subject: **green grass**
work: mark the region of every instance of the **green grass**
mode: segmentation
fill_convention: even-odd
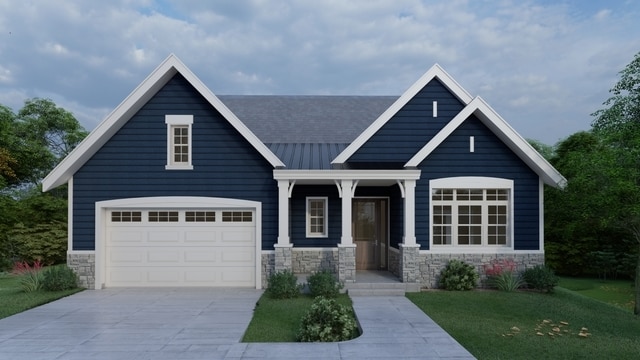
[[[634,305],[634,293],[633,282],[630,280],[608,280],[604,281],[599,279],[587,278],[582,278],[560,277],[560,281],[559,286],[563,287],[588,297],[614,305],[632,312]]]
[[[259,300],[255,309],[253,317],[247,329],[243,338],[243,342],[295,342],[298,331],[300,327],[302,317],[308,312],[313,300],[312,296],[303,296],[293,299],[273,299],[264,293]],[[345,305],[352,310],[352,303],[350,298],[344,294],[340,294],[336,300],[340,304]]]
[[[5,274],[0,274],[0,319],[4,318],[21,312],[50,302],[83,290],[77,289],[62,291],[51,292],[42,290],[26,293],[21,290],[20,283],[20,276]]]
[[[529,292],[515,292],[481,291],[459,292],[436,291],[408,294],[409,298],[475,356],[480,359],[637,359],[640,352],[640,320],[627,311],[583,296],[562,288],[558,288],[551,295]],[[578,335],[583,327],[588,329],[589,337],[582,337]],[[560,335],[549,336],[554,333],[552,324],[560,327]]]

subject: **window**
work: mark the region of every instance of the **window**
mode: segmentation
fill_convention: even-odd
[[[450,188],[438,187],[448,183],[442,179],[432,181],[431,190],[431,221],[432,245],[437,246],[510,246],[510,197],[512,186],[512,181],[501,182],[497,184],[487,181],[489,185],[505,185],[510,187],[500,188],[466,188],[462,187]],[[455,184],[461,181],[454,181],[454,185],[462,185],[465,183]]]
[[[148,221],[151,222],[178,222],[179,220],[179,212],[177,211],[149,211],[148,216]]]
[[[168,128],[167,143],[167,162],[166,169],[173,170],[186,170],[193,169],[192,162],[192,133],[193,115],[165,115],[165,122]]]
[[[327,224],[327,198],[309,197],[307,200],[307,220],[306,233],[307,237],[328,237]]]
[[[222,221],[225,222],[252,222],[253,220],[253,213],[250,211],[224,211],[222,214]]]
[[[111,221],[114,222],[141,222],[142,220],[142,215],[140,211],[112,211],[111,216]]]
[[[216,216],[216,212],[214,211],[186,211],[185,214],[185,221],[188,222],[215,222]]]

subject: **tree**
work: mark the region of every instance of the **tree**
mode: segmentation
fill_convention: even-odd
[[[78,144],[86,137],[87,133],[75,118],[72,113],[58,106],[49,99],[34,98],[26,101],[23,107],[16,116],[16,128],[15,132],[20,146],[18,146],[20,154],[17,158],[22,167],[28,167],[29,171],[25,171],[23,180],[36,184],[63,158]]]
[[[610,184],[608,188],[610,199],[616,205],[613,212],[604,216],[604,221],[617,225],[631,235],[636,242],[638,253],[635,276],[635,304],[634,313],[640,316],[640,52],[620,73],[620,79],[610,91],[614,95],[604,102],[605,108],[597,111],[593,114],[595,118],[592,124],[593,132],[602,138],[607,151],[611,153],[611,161],[615,162],[606,174]]]

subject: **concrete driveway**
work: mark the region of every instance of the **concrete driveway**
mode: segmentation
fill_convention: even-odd
[[[109,289],[97,291],[85,291],[40,307],[0,320],[0,359],[59,360],[101,359],[138,360],[269,359],[472,359],[472,355],[404,296],[371,296],[353,297],[354,309],[364,333],[355,340],[336,343],[239,343],[252,317],[254,307],[262,292],[258,290],[221,288],[139,289]]]

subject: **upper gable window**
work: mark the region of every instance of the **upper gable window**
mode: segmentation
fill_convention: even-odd
[[[165,115],[165,122],[167,125],[167,162],[166,169],[171,170],[189,170],[193,169],[192,160],[192,133],[193,115]]]

